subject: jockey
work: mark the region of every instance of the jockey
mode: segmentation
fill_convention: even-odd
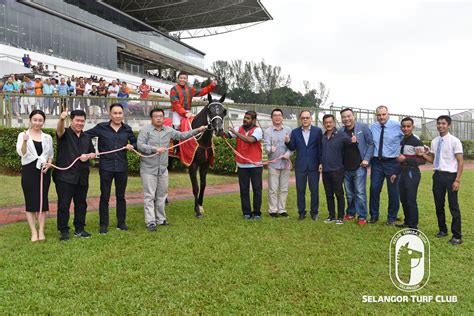
[[[172,107],[172,111],[173,125],[175,129],[179,130],[181,123],[181,119],[186,117],[187,118],[193,115],[189,111],[191,107],[192,99],[195,96],[203,96],[213,91],[217,84],[217,80],[213,80],[209,86],[202,88],[197,88],[187,85],[188,77],[188,73],[184,72],[180,72],[178,76],[178,84],[171,88],[170,93],[170,99]]]

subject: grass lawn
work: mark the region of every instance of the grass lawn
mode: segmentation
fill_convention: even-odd
[[[0,183],[2,183],[2,197],[0,201],[0,207],[19,205],[24,204],[24,198],[21,189],[21,177],[19,176],[0,175]],[[169,187],[172,188],[191,187],[191,183],[187,172],[174,172],[170,174],[169,181]],[[90,185],[88,193],[88,197],[96,197],[100,196],[100,182],[98,169],[92,167],[90,178]],[[207,178],[207,184],[209,185],[222,184],[232,182],[238,183],[238,176],[232,177],[208,173]],[[138,176],[129,176],[127,186],[127,192],[140,192],[143,190],[141,178]],[[49,192],[49,201],[57,201],[57,196],[54,181],[51,181],[51,186]],[[112,185],[112,195],[115,189]]]
[[[272,219],[267,216],[260,222],[241,220],[239,195],[233,194],[205,198],[206,218],[199,220],[193,218],[192,201],[179,201],[171,203],[166,210],[171,225],[151,234],[144,229],[142,207],[132,207],[128,211],[129,232],[112,231],[106,236],[98,236],[98,214],[93,212],[87,216],[88,228],[94,237],[86,240],[73,239],[62,243],[58,241],[54,220],[47,221],[47,242],[31,244],[26,222],[0,227],[0,314],[40,313],[49,314],[130,314],[161,313],[184,314],[291,314],[295,313],[354,314],[474,314],[473,249],[474,170],[465,170],[460,195],[460,203],[463,220],[464,245],[456,246],[447,245],[447,238],[436,240],[437,224],[431,189],[431,172],[424,172],[419,192],[420,228],[429,238],[431,245],[431,276],[427,286],[415,293],[401,292],[392,285],[388,273],[388,247],[391,238],[398,229],[380,224],[360,227],[352,222],[339,226],[308,220],[296,221],[296,199],[294,187],[290,191],[288,202],[291,219]],[[362,303],[362,295],[457,295],[458,303]],[[320,185],[320,217],[325,218],[327,214],[322,187]],[[386,215],[387,200],[385,190],[382,194],[381,216]],[[115,224],[115,217],[112,212],[111,225]],[[266,197],[263,204],[266,210]]]

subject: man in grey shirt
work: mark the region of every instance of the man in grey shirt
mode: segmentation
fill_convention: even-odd
[[[159,155],[147,158],[141,156],[140,163],[140,174],[142,179],[144,192],[144,206],[145,222],[149,231],[156,231],[157,225],[167,225],[165,210],[165,202],[168,190],[168,148],[170,143],[170,139],[179,140],[185,140],[205,130],[207,126],[202,126],[198,128],[184,133],[177,131],[170,127],[163,125],[164,117],[164,110],[156,108],[150,110],[151,124],[144,127],[139,132],[137,144],[138,150],[147,155],[152,154],[159,153]]]
[[[289,158],[292,152],[285,146],[285,135],[291,135],[291,128],[283,125],[283,114],[281,109],[274,108],[271,113],[272,125],[264,131],[264,148],[268,155],[268,160],[273,160],[284,155],[283,159],[268,164],[268,200],[269,208],[268,210],[271,217],[288,217],[288,214],[286,210],[286,203],[288,192],[288,187],[291,165]]]

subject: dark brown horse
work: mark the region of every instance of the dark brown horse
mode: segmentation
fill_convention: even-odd
[[[212,143],[213,134],[220,135],[224,127],[223,121],[227,112],[222,103],[225,99],[225,95],[218,100],[213,100],[211,95],[208,93],[208,99],[209,103],[199,112],[193,120],[191,125],[193,129],[207,124],[208,128],[202,135],[197,137],[198,147],[195,153],[194,158],[188,169],[189,174],[191,181],[195,203],[194,208],[196,218],[203,218],[203,201],[206,184],[206,178],[209,167],[214,154],[212,149],[213,141]],[[198,183],[197,174],[199,170],[200,183]]]

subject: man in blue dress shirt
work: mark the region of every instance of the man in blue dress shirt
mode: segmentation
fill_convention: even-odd
[[[398,178],[392,183],[390,180],[391,175],[398,174],[399,163],[396,159],[400,153],[400,143],[404,135],[401,131],[399,122],[389,119],[388,107],[382,105],[376,108],[376,117],[377,121],[370,128],[372,133],[374,144],[374,155],[371,161],[370,209],[370,217],[369,224],[373,224],[377,222],[379,218],[380,195],[383,185],[384,180],[386,178],[389,202],[388,207],[388,215],[386,224],[391,226],[395,225],[399,208],[399,195]]]

